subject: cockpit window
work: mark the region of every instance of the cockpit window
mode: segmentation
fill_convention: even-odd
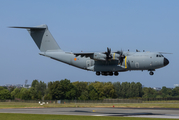
[[[157,53],[156,57],[165,57],[162,55],[158,55]]]

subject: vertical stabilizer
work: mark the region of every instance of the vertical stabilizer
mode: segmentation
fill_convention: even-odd
[[[37,46],[40,50],[42,52],[46,52],[48,50],[60,50],[60,48],[55,40],[51,34],[48,29],[48,26],[46,25],[39,25],[41,26],[31,27],[11,27],[14,28],[18,28],[27,29],[29,33],[33,39]]]

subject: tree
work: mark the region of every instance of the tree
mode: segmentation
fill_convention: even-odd
[[[146,98],[156,98],[157,94],[157,93],[154,89],[149,87],[150,88],[144,87],[143,90],[144,95],[141,97]]]
[[[78,82],[73,82],[74,87],[75,86],[77,93],[76,91],[76,96],[79,100],[86,99],[86,98],[88,95],[88,82],[82,82],[76,81]]]
[[[179,87],[175,87],[172,91],[171,95],[174,97],[178,96],[179,98]]]
[[[137,91],[137,87],[135,83],[133,82],[131,83],[130,84],[130,88],[129,89],[130,93],[128,97],[132,98],[135,97],[139,96]]]
[[[11,93],[11,97],[12,99],[19,98],[20,98],[20,89],[19,88],[15,88]]]
[[[40,82],[37,80],[33,80],[33,81],[31,85],[30,94],[31,92],[32,99],[43,99],[41,98],[45,95],[46,87],[46,83],[45,83],[41,81]]]
[[[89,98],[89,99],[94,100],[98,100],[99,99],[97,91],[94,87],[94,86],[90,84],[88,88]]]
[[[38,80],[33,80],[31,86],[32,87],[36,88],[34,87],[39,83]]]
[[[37,100],[38,99],[38,95],[37,90],[33,87],[32,86],[29,90],[29,94],[30,94],[32,100]]]
[[[115,98],[116,96],[114,87],[112,83],[110,82],[106,82],[108,83],[104,83],[103,88],[105,97],[108,98]]]
[[[10,88],[9,86],[9,91],[10,93],[16,88],[12,86]]]
[[[99,98],[98,97],[98,93],[94,90],[96,89],[94,89],[90,91],[89,94],[89,99],[94,100],[98,100]]]
[[[142,84],[139,82],[136,83],[137,87],[137,90],[136,90],[138,93],[137,92],[138,96],[138,97],[142,97],[143,95],[142,88]]]
[[[30,92],[27,88],[22,88],[20,91],[20,98],[24,100],[30,100],[31,99]]]
[[[0,92],[0,100],[2,100],[11,99],[11,95],[9,91],[6,89],[1,89]]]
[[[0,91],[4,89],[4,87],[0,86]]]
[[[54,82],[49,82],[48,86],[50,97],[51,95],[52,100],[59,100],[63,97],[61,95],[65,93],[62,91],[61,92],[62,84],[61,86],[60,81],[56,81]]]
[[[88,100],[89,94],[88,96],[88,91],[84,91],[82,92],[80,97],[77,98],[80,100]]]
[[[137,97],[142,97],[142,84],[139,82],[135,83],[134,82],[130,83],[130,96],[128,96],[132,98]]]
[[[123,82],[121,86],[122,87],[121,94],[122,98],[128,98],[130,95],[130,83],[128,82]]]
[[[76,91],[74,86],[71,82],[70,84],[70,80],[64,79],[66,80],[57,81],[53,82],[49,82],[48,85],[49,93],[49,97],[50,95],[53,100],[55,99],[57,100],[70,99],[75,99],[76,93]]]
[[[71,100],[72,99],[73,101],[76,97],[76,89],[73,85],[73,88],[71,90],[66,92],[66,97],[64,98]]]
[[[113,84],[117,98],[118,98],[122,97],[121,92],[122,87],[121,86],[120,82],[114,82]]]
[[[91,85],[93,85],[95,89],[98,94],[98,99],[102,99],[106,98],[104,94],[104,87],[103,89],[104,83],[96,81],[95,82],[90,84]]]
[[[164,85],[161,90],[161,93],[163,98],[168,97],[170,97],[172,94],[172,90],[170,88],[166,88]]]

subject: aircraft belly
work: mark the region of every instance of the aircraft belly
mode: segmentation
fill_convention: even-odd
[[[94,71],[114,71],[112,72],[117,71],[125,71],[125,69],[119,66],[109,65],[95,65],[94,67]]]
[[[125,69],[120,66],[118,66],[118,61],[95,61],[94,67],[94,71],[124,71]]]

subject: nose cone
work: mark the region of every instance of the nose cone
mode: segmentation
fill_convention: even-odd
[[[168,65],[169,63],[168,59],[164,58],[164,66]]]

